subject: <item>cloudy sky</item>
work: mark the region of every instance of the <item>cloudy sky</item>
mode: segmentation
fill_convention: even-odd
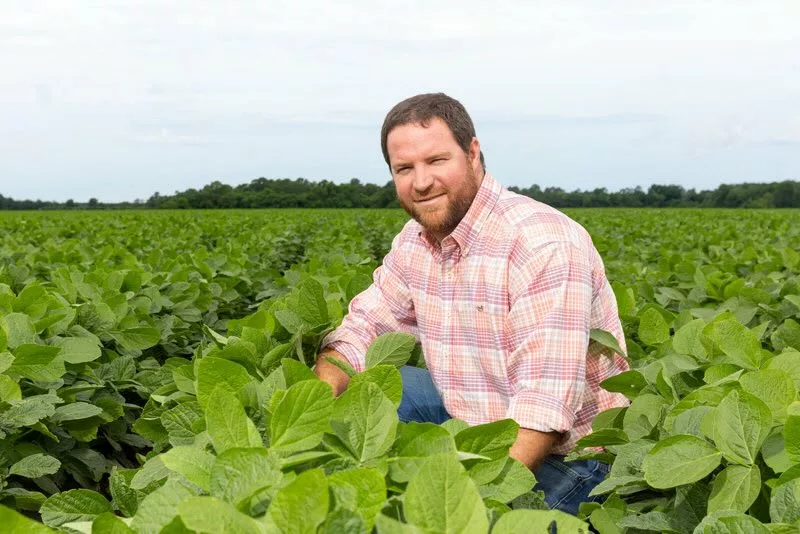
[[[443,91],[461,100],[473,116],[490,171],[504,184],[616,189],[664,182],[705,189],[726,183],[800,178],[800,0],[551,0],[369,1],[335,2],[320,0],[145,1],[5,0],[0,18],[0,193],[13,198],[131,200],[205,185],[213,180],[239,185],[258,177],[302,177],[343,182],[353,177],[380,184],[390,179],[380,153],[379,130],[386,111],[399,100],[420,92]]]

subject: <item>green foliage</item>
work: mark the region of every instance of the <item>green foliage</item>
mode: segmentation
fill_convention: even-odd
[[[792,531],[800,526],[794,514],[796,498],[792,484],[800,479],[798,407],[800,354],[794,347],[800,289],[800,258],[790,241],[799,235],[786,221],[774,218],[774,226],[759,232],[757,219],[744,216],[726,221],[706,221],[704,229],[693,225],[696,215],[673,212],[675,220],[641,218],[638,228],[627,224],[619,211],[615,223],[627,227],[619,245],[606,241],[601,230],[600,249],[607,245],[606,264],[619,303],[632,370],[605,381],[601,387],[628,396],[631,406],[599,414],[593,425],[594,432],[579,442],[579,447],[606,447],[602,457],[614,460],[609,477],[592,492],[607,497],[605,504],[584,507],[585,516],[598,532],[635,533],[646,531],[683,533]],[[613,252],[629,245],[635,249],[639,257],[624,259]],[[601,457],[596,451],[578,448],[570,457]],[[589,228],[602,226],[600,216],[587,220]],[[650,232],[662,232],[658,239]]]
[[[323,338],[341,319],[351,298],[370,283],[370,275],[406,218],[401,212],[194,212],[50,214],[0,215],[0,453],[0,523],[34,531],[48,528],[11,510],[38,518],[53,527],[88,532],[267,532],[277,529],[302,532],[524,531],[542,526],[576,533],[591,523],[598,532],[679,532],[788,531],[798,527],[800,464],[800,345],[797,325],[800,320],[800,223],[795,212],[647,212],[620,210],[571,212],[591,233],[602,255],[617,298],[625,332],[625,348],[602,329],[591,332],[591,340],[628,357],[633,370],[603,382],[605,389],[627,395],[632,405],[600,414],[573,455],[613,461],[610,475],[594,492],[608,497],[604,504],[585,503],[580,518],[520,507],[538,508],[531,471],[507,457],[518,427],[510,420],[471,428],[460,420],[441,425],[398,422],[395,410],[403,393],[397,366],[424,363],[412,336],[386,333],[368,348],[366,372],[354,375],[349,390],[338,398],[310,372]]]

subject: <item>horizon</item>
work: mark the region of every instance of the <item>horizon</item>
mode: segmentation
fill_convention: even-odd
[[[58,201],[42,198],[15,198],[0,191],[0,197],[17,202],[36,202],[60,204],[64,204],[71,201],[78,205],[88,204],[92,200],[97,200],[98,204],[111,206],[122,204],[132,204],[136,205],[143,204],[156,194],[163,198],[172,197],[176,195],[183,194],[192,189],[198,192],[215,183],[230,187],[234,189],[251,185],[255,180],[264,179],[271,181],[280,181],[287,180],[291,181],[304,180],[310,183],[319,183],[327,180],[311,180],[301,177],[295,177],[267,178],[262,176],[241,184],[227,184],[223,182],[213,181],[201,187],[188,189],[167,194],[156,192],[144,198],[127,199],[114,202],[109,202],[93,197],[82,199],[72,197],[65,200]],[[609,195],[620,194],[631,191],[639,191],[646,192],[652,187],[661,187],[676,186],[681,187],[684,192],[693,192],[698,194],[709,193],[719,189],[722,185],[733,187],[755,185],[772,185],[787,182],[800,185],[800,180],[780,180],[782,181],[758,182],[724,183],[710,189],[687,188],[679,184],[650,184],[646,187],[637,186],[611,190],[604,188]],[[508,186],[500,184],[507,188],[514,187],[524,191],[534,187],[540,187],[541,191],[545,192],[550,189],[557,191],[562,191],[566,194],[590,194],[593,189],[563,189],[556,185],[544,187],[538,184],[534,184],[514,186]],[[372,185],[383,187],[389,185],[390,180],[382,184],[376,184],[359,180],[360,185]],[[335,185],[342,185],[358,177],[351,177]],[[487,173],[491,174],[488,168]]]

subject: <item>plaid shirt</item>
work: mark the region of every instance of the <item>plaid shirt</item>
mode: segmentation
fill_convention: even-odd
[[[341,353],[356,370],[363,371],[366,348],[377,335],[395,331],[411,333],[421,342],[427,367],[450,415],[474,425],[511,417],[522,427],[545,432],[556,431],[565,434],[552,453],[565,454],[574,447],[576,441],[590,432],[592,419],[604,409],[628,405],[624,396],[602,390],[598,383],[629,368],[623,357],[589,339],[590,328],[599,328],[611,332],[623,348],[625,341],[618,315],[615,297],[605,275],[602,261],[585,229],[552,207],[508,191],[487,173],[468,212],[453,233],[438,245],[417,222],[411,219],[393,241],[391,250],[374,274],[374,284],[353,299],[341,326],[326,337],[322,344]]]

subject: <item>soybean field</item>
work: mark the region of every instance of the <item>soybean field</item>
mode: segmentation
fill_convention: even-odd
[[[171,533],[432,533],[599,532],[603,534],[800,532],[800,210],[578,209],[565,211],[591,233],[616,294],[631,370],[604,382],[602,387],[628,396],[631,406],[602,412],[570,458],[598,458],[611,464],[610,476],[595,489],[596,501],[583,504],[578,517],[547,510],[530,471],[507,454],[519,428],[510,420],[472,427],[456,419],[441,425],[398,422],[396,412],[402,389],[398,366],[424,364],[424,355],[413,337],[395,332],[378,337],[367,352],[367,372],[352,376],[350,388],[338,398],[310,370],[322,338],[341,321],[350,299],[371,284],[371,274],[408,218],[401,210],[277,210],[0,212],[0,532]],[[615,346],[614,339],[595,331],[594,341]]]

